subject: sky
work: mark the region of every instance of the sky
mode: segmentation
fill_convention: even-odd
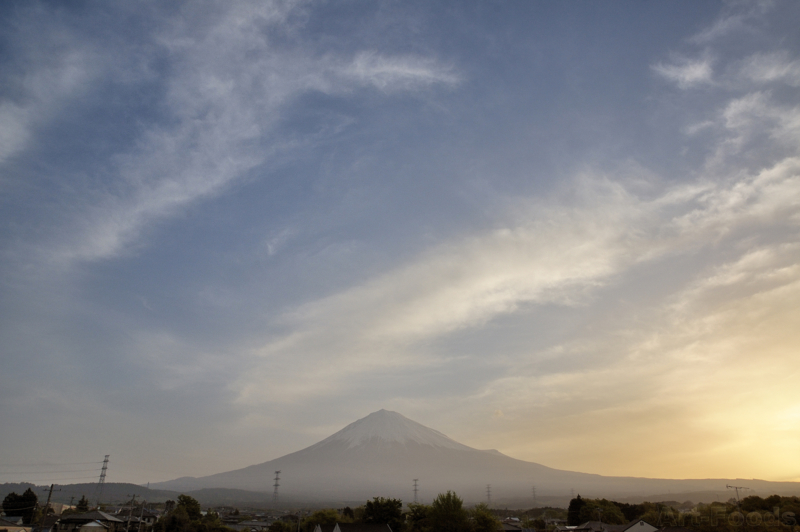
[[[44,2],[18,0],[0,5],[0,482],[91,482],[104,455],[111,455],[106,481],[143,483],[222,472],[263,462],[306,447],[380,408],[396,411],[465,444],[558,468],[599,474],[670,478],[752,478],[800,481],[800,110],[800,3],[670,0],[659,2],[341,1]]]

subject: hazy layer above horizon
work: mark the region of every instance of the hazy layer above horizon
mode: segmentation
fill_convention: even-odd
[[[408,500],[414,486],[414,501],[430,501],[438,494],[453,490],[469,502],[485,501],[487,484],[494,494],[495,500],[516,501],[512,504],[531,504],[531,489],[534,485],[538,495],[567,503],[575,492],[590,497],[614,498],[655,495],[670,492],[724,491],[735,480],[711,479],[660,479],[604,476],[548,468],[539,464],[517,460],[495,451],[478,450],[459,444],[435,430],[413,421],[398,413],[383,409],[358,420],[314,445],[268,462],[199,478],[184,477],[150,485],[155,488],[187,492],[205,489],[222,489],[245,490],[249,493],[274,493],[275,485],[279,486],[279,498],[284,501],[367,500],[378,495]],[[748,480],[748,488],[761,493],[800,494],[800,483]],[[536,498],[536,506],[546,500]]]
[[[107,481],[144,483],[224,472],[268,461],[314,444],[374,410],[389,409],[443,433],[425,436],[567,470],[615,476],[799,480],[800,402],[797,357],[800,290],[800,4],[793,2],[508,3],[394,2],[309,3],[283,2],[86,3],[6,2],[0,7],[0,404],[0,481],[77,482],[96,478],[104,454],[112,455]],[[346,446],[372,437],[355,431]]]

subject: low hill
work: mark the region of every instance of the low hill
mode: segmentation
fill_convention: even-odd
[[[154,503],[161,502],[177,497],[178,493],[166,490],[152,489],[134,484],[126,483],[105,483],[101,502],[105,504],[120,504],[131,499],[134,494],[138,500],[143,500]],[[69,504],[71,500],[75,503],[84,495],[90,500],[93,505],[96,501],[94,500],[97,483],[82,483],[80,484],[55,484],[52,496],[52,502]],[[49,486],[39,486],[29,483],[6,483],[0,485],[0,498],[4,498],[8,493],[15,492],[20,494],[30,487],[36,493],[39,498],[40,503],[45,503]]]

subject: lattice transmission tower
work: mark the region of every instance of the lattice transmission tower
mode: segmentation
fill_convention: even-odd
[[[99,509],[101,501],[103,492],[106,475],[108,467],[109,459],[110,455],[105,455],[98,483],[95,490],[95,494],[96,504]]]
[[[279,485],[280,475],[281,471],[275,471],[274,485],[273,498],[273,503],[277,503],[278,502],[279,494],[278,496]]]

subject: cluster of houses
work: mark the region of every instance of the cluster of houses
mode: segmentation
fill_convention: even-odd
[[[636,519],[626,524],[620,525],[605,524],[600,521],[589,521],[580,525],[572,526],[560,525],[556,527],[554,532],[693,532],[683,527],[673,526],[658,528],[648,523],[642,519]]]
[[[31,526],[23,526],[21,517],[0,517],[0,532],[148,532],[160,515],[141,507],[137,509],[125,508],[118,508],[114,514],[98,510],[77,514],[47,516],[42,524]],[[564,520],[553,520],[554,532],[690,532],[685,529],[678,530],[673,526],[670,530],[660,529],[640,519],[621,525],[613,525],[595,521],[590,521],[577,526],[567,526]],[[313,532],[395,532],[387,525],[346,523],[337,523],[333,525],[317,526]],[[298,516],[286,515],[279,518],[238,522],[235,518],[225,525],[239,532],[265,532],[276,519],[289,520]],[[517,518],[507,518],[502,521],[502,532],[536,532],[531,529],[523,528]]]
[[[85,513],[62,515],[48,515],[43,522],[32,525],[24,526],[21,517],[0,517],[0,532],[147,532],[157,520],[159,515],[144,508],[134,510],[130,509],[120,509],[114,514],[98,510],[89,511]]]
[[[641,519],[636,519],[626,524],[618,525],[607,524],[600,521],[589,521],[577,526],[556,526],[556,532],[656,532],[658,528]]]

